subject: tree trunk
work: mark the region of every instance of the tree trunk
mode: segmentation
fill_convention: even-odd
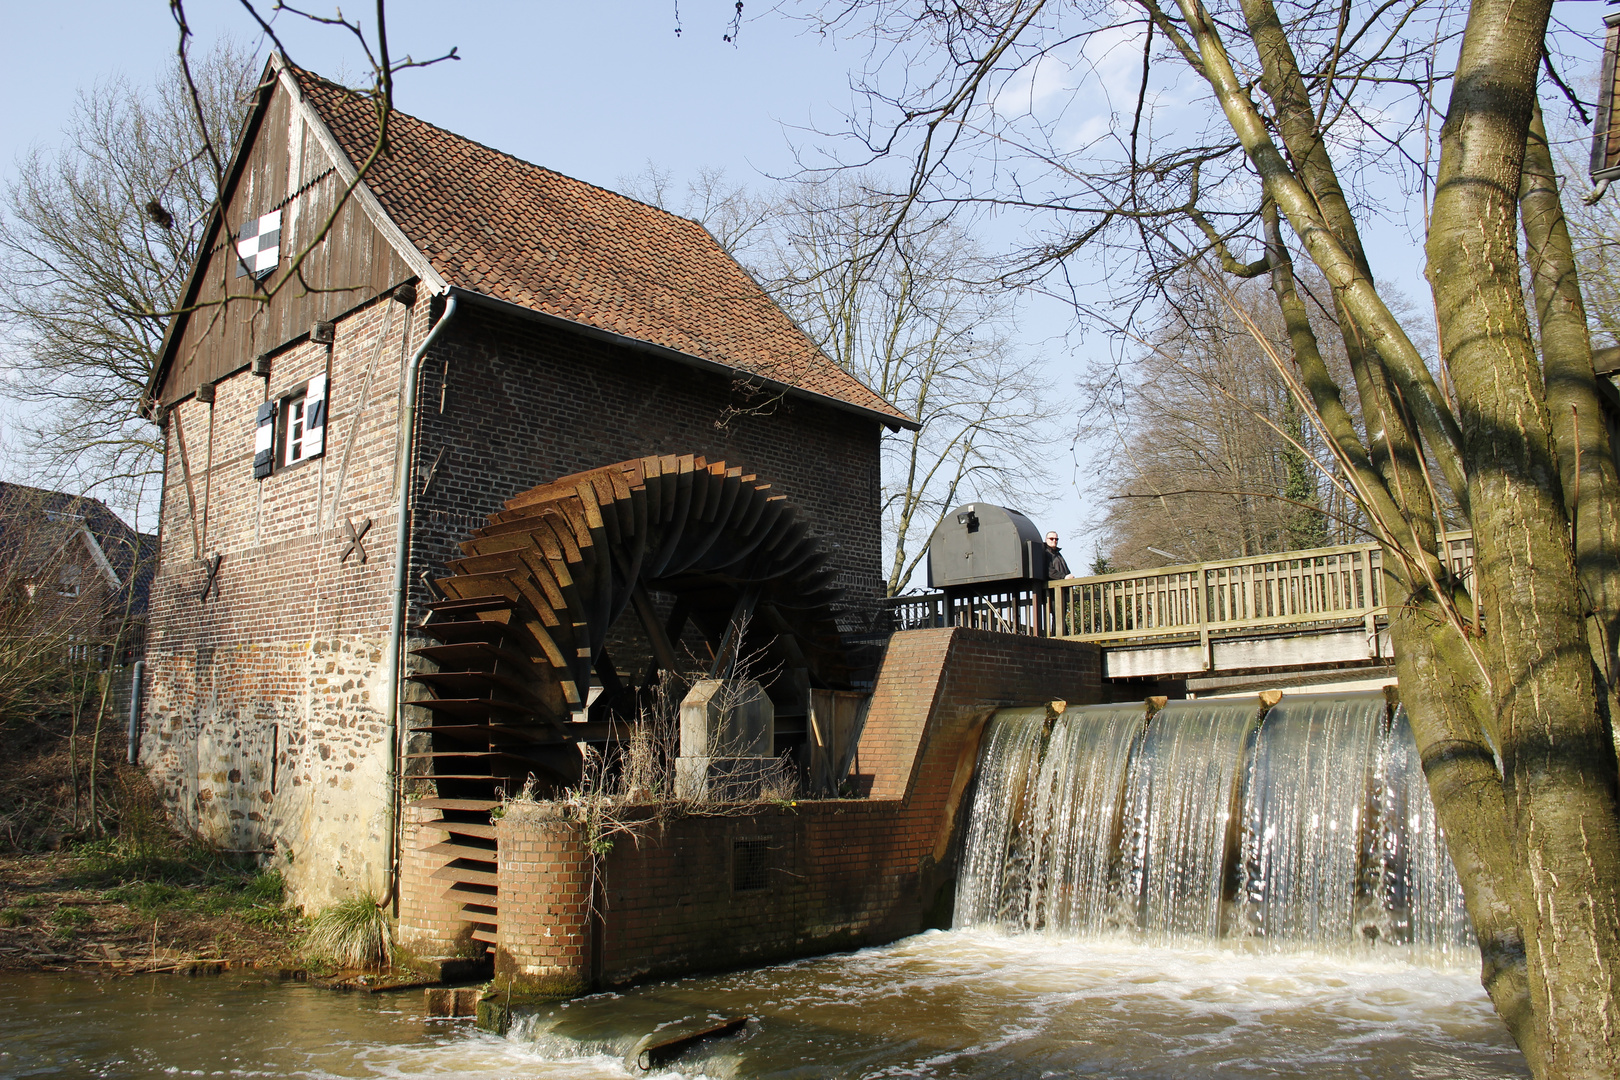
[[[111,689],[113,670],[110,656],[109,662],[102,674],[102,686],[93,730],[90,757],[88,805],[88,820],[93,834],[99,837],[103,832],[99,816],[97,792],[99,756],[99,744]],[[116,656],[116,645],[112,654]]]
[[[1532,1003],[1546,1026],[1545,1052],[1531,1066],[1547,1078],[1620,1076],[1620,970],[1620,837],[1613,744],[1597,707],[1593,672],[1540,369],[1525,310],[1516,246],[1520,173],[1549,1],[1476,0],[1471,8],[1442,142],[1437,191],[1427,248],[1441,334],[1461,413],[1479,589],[1487,619],[1485,646],[1501,743],[1513,859],[1523,874],[1533,916],[1524,927]]]
[[[1481,983],[1529,1062],[1539,1062],[1545,1055],[1546,1028],[1533,1009],[1523,931],[1525,899],[1521,876],[1513,862],[1499,770],[1480,718],[1490,707],[1462,638],[1445,621],[1436,604],[1412,595],[1400,581],[1385,575],[1390,628],[1401,692],[1450,857],[1464,886],[1465,903],[1481,952]]]
[[[1425,577],[1417,588],[1405,578],[1417,569],[1385,546],[1385,606],[1391,613],[1390,631],[1404,700],[1450,855],[1464,887],[1465,901],[1481,950],[1481,982],[1528,1059],[1540,1060],[1546,1033],[1532,1006],[1522,931],[1523,892],[1511,861],[1502,796],[1502,779],[1485,736],[1491,706],[1482,691],[1477,665],[1455,626],[1450,625]],[[1323,361],[1303,303],[1294,286],[1291,260],[1282,241],[1274,208],[1266,215],[1273,288],[1287,325],[1293,354],[1327,431],[1358,478],[1370,514],[1391,524],[1402,522],[1406,511],[1390,496],[1386,481],[1398,489],[1401,463],[1384,454],[1380,475],[1368,460]],[[1415,550],[1407,557],[1426,558],[1433,549],[1434,525],[1419,516],[1412,538]]]
[[[1620,481],[1593,369],[1588,325],[1570,235],[1561,205],[1557,179],[1538,103],[1533,108],[1520,184],[1520,208],[1541,339],[1547,405],[1559,461],[1559,470],[1588,620],[1590,643],[1602,680],[1598,701],[1605,704],[1612,735],[1620,718],[1620,541]]]

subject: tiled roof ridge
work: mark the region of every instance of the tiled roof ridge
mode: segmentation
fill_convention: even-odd
[[[390,115],[403,117],[448,137],[487,151],[517,164],[594,190],[617,199],[636,204],[701,229],[713,239],[713,235],[702,222],[633,196],[534,162],[476,139],[451,130],[419,116],[394,107],[390,111]],[[313,81],[321,88],[343,94],[357,101],[366,102],[366,96],[351,88],[289,63],[287,67],[297,77],[305,77]],[[309,87],[300,80],[300,86],[307,92]]]
[[[823,400],[881,417],[883,423],[912,427],[912,419],[826,353],[773,297],[754,273],[724,248],[704,223],[492,147],[396,108],[390,111],[390,129],[397,132],[397,153],[378,158],[365,180],[384,212],[446,284],[590,329],[616,334]],[[288,63],[285,70],[356,167],[375,145],[377,99]],[[568,200],[587,214],[607,214],[623,223],[606,234],[570,226],[590,218],[515,219],[502,213],[483,220],[486,198],[502,184],[517,185],[546,199]],[[413,194],[435,165],[453,159],[465,165],[452,182],[465,186],[461,201],[446,202],[444,192],[420,202]],[[556,259],[557,275],[524,257],[536,249]],[[689,254],[674,274],[657,265],[683,247]],[[602,291],[609,279],[623,287]],[[500,234],[502,219],[514,228]]]
[[[132,528],[100,498],[87,494],[78,494],[9,481],[0,481],[0,502],[9,497],[38,499],[38,506],[51,512],[63,512],[66,507],[82,507],[92,512],[108,515],[132,532]]]

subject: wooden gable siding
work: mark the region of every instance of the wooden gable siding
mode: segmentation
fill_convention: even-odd
[[[314,321],[333,319],[414,276],[414,271],[376,227],[356,198],[347,199],[327,236],[309,251],[298,278],[284,283],[293,260],[322,228],[347,184],[283,81],[278,80],[259,125],[248,134],[252,144],[225,205],[230,237],[221,229],[212,237],[203,272],[173,344],[173,358],[157,399],[168,406],[194,392],[198,387],[239,371],[262,353],[271,352],[308,333]],[[263,283],[235,273],[237,261],[232,240],[244,223],[278,208],[282,209],[281,262]],[[274,289],[269,301],[248,298]]]

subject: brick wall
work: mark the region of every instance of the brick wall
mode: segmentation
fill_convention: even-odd
[[[407,340],[404,307],[381,297],[338,318],[332,347],[298,340],[274,356],[268,380],[242,370],[219,381],[212,404],[187,397],[168,418],[159,568],[152,588],[143,759],[176,818],[229,849],[275,852],[297,901],[316,907],[361,888],[380,894],[389,887],[391,796],[387,748],[393,711],[388,631],[391,614],[403,363],[429,333],[431,301],[424,295],[415,304]],[[819,524],[852,596],[875,595],[880,571],[877,504],[879,427],[875,422],[802,402],[751,400],[730,381],[640,353],[463,307],[422,364],[415,451],[408,626],[418,622],[429,597],[420,572],[440,573],[462,539],[513,494],[560,475],[651,453],[694,452],[727,460],[771,479]],[[252,477],[254,418],[258,406],[324,371],[330,379],[325,454],[259,481]],[[364,564],[348,548],[347,527],[370,519]],[[223,555],[214,590],[202,601],[206,557]]]
[[[1092,645],[1034,639],[959,628],[897,633],[889,645],[861,740],[861,774],[879,796],[869,799],[802,801],[791,807],[770,806],[737,816],[689,816],[647,820],[635,842],[622,837],[599,865],[601,914],[591,958],[593,981],[598,987],[886,942],[948,919],[953,895],[960,803],[968,790],[983,722],[996,706],[1038,703],[1060,698],[1074,704],[1103,701],[1098,650]],[[505,847],[530,840],[524,825],[502,822],[500,953],[516,958],[533,949],[534,922],[509,923],[507,913],[515,903],[532,912],[547,905],[547,897],[525,893],[541,882],[532,872],[507,882]]]
[[[475,307],[463,307],[424,363],[417,475],[433,474],[426,493],[417,501],[418,543],[413,565],[438,568],[460,553],[457,544],[510,496],[555,477],[651,454],[699,454],[753,471],[796,505],[831,552],[850,603],[881,596],[879,426],[876,422],[793,399],[758,396],[729,379],[536,323],[502,319]],[[413,604],[425,602],[427,595],[413,573]]]
[[[498,822],[501,947],[497,954],[496,975],[566,995],[583,991],[590,983],[591,946],[590,903],[593,881],[591,853],[583,825],[563,818],[553,804],[515,807]]]
[[[152,589],[142,758],[177,819],[230,849],[276,852],[297,900],[314,907],[360,888],[383,894],[388,882],[390,807],[387,754],[390,689],[385,663],[391,587],[398,396],[402,355],[426,333],[427,302],[417,303],[410,342],[405,340],[406,310],[381,298],[340,318],[332,347],[301,341],[274,356],[268,380],[242,370],[218,383],[212,404],[188,398],[169,415],[159,563]],[[324,372],[331,380],[325,454],[261,480],[251,476],[257,406]],[[358,527],[368,517],[367,560],[344,558],[347,519]],[[208,599],[199,599],[207,577],[203,561],[216,553],[223,557]]]
[[[440,817],[438,811],[420,807],[409,801],[404,804],[401,828],[401,860],[398,919],[396,936],[399,943],[421,957],[439,957],[482,953],[483,947],[469,940],[470,926],[463,917],[461,901],[444,896],[446,883],[431,876],[445,863],[443,859],[429,853],[428,849],[446,839],[445,831],[424,826]]]

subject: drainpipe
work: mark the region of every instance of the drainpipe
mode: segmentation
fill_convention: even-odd
[[[414,479],[412,471],[419,372],[427,353],[456,312],[457,298],[451,294],[443,313],[406,365],[404,387],[401,398],[402,434],[400,481],[396,505],[395,570],[392,594],[393,604],[388,642],[389,700],[386,711],[389,717],[390,866],[388,892],[396,917],[398,913],[402,790],[400,762],[402,709],[401,700],[404,677],[403,652],[405,614],[407,610],[411,495]]]
[[[132,668],[130,697],[127,728],[127,762],[131,765],[139,765],[139,753],[141,732],[142,698],[145,664],[145,659],[135,662]]]

